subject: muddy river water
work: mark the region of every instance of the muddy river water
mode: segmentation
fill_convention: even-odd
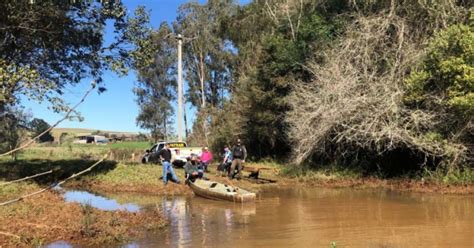
[[[430,194],[401,193],[385,190],[365,190],[310,188],[281,188],[264,191],[254,204],[238,204],[208,200],[197,197],[161,197],[129,195],[107,195],[107,198],[84,193],[76,192],[65,199],[71,201],[88,201],[94,206],[108,210],[123,209],[134,211],[138,208],[153,205],[161,209],[170,222],[167,230],[159,233],[147,233],[143,238],[121,247],[330,247],[334,245],[338,247],[474,247],[474,196],[465,196]],[[67,244],[59,241],[48,247],[71,247]]]

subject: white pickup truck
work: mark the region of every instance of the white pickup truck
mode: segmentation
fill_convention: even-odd
[[[161,141],[153,145],[149,150],[148,148],[142,158],[142,163],[161,163],[160,159],[159,152],[164,148],[165,144],[169,144],[172,155],[172,161],[173,165],[180,167],[184,166],[187,157],[189,157],[193,154],[198,155],[196,156],[201,156],[202,150],[200,147],[188,147],[186,142],[169,142]]]

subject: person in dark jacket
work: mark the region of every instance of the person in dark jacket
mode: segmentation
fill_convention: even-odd
[[[237,139],[237,140],[236,144],[232,147],[231,151],[233,160],[232,159],[231,169],[229,174],[229,178],[232,179],[237,175],[237,179],[241,179],[242,175],[242,167],[244,162],[245,164],[245,160],[247,156],[247,152],[245,146],[242,144],[240,139]],[[237,169],[237,172],[234,171]]]
[[[203,170],[200,166],[196,156],[194,155],[193,155],[189,158],[188,158],[186,163],[184,166],[185,173],[186,179],[186,183],[189,183],[189,181],[193,182],[196,180],[194,179],[202,178],[203,176]]]
[[[172,166],[171,161],[172,156],[171,151],[169,147],[169,144],[165,144],[165,146],[159,153],[160,158],[162,162],[163,171],[163,175],[162,180],[163,178],[163,183],[166,185],[168,181],[168,173],[170,173],[173,181],[178,184],[180,183],[180,182],[175,173]]]

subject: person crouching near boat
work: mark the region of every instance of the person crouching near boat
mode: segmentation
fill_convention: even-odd
[[[188,157],[187,160],[186,164],[184,166],[185,173],[186,179],[186,184],[189,184],[189,182],[193,182],[197,179],[199,179],[203,178],[204,173],[202,167],[201,167],[196,155],[191,155],[191,157]]]

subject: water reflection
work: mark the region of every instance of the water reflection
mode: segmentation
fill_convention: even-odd
[[[170,222],[167,232],[150,237],[150,236],[141,241],[132,243],[129,247],[152,247],[159,246],[182,247],[190,247],[195,246],[202,247],[227,246],[232,244],[230,237],[235,235],[237,229],[242,229],[242,226],[249,225],[251,217],[256,214],[256,204],[240,204],[228,202],[213,201],[204,199],[198,197],[188,198],[174,197],[176,198],[163,198],[161,204],[163,212]]]
[[[166,233],[151,235],[140,241],[133,243],[134,247],[155,247],[159,246],[180,247],[328,247],[333,240],[340,247],[474,247],[474,196],[448,196],[399,193],[383,190],[319,189],[289,188],[276,191],[264,192],[260,200],[250,205],[206,200],[201,198],[166,198],[161,202],[164,212],[171,222],[169,229]]]
[[[64,194],[64,198],[66,202],[77,202],[83,204],[89,204],[93,207],[103,210],[111,211],[120,210],[124,210],[132,212],[136,212],[140,210],[140,207],[137,205],[129,203],[124,204],[120,204],[115,200],[111,199],[98,195],[90,193],[86,191],[66,191]]]
[[[166,232],[146,233],[145,237],[123,247],[330,247],[330,242],[335,241],[338,247],[474,247],[474,196],[439,195],[402,193],[384,190],[363,190],[307,188],[284,188],[264,192],[256,203],[250,204],[242,204],[209,200],[197,197],[166,197],[120,194],[108,195],[124,205],[129,202],[135,202],[143,206],[159,206],[170,224]],[[95,199],[96,195],[88,195],[88,200]],[[101,208],[109,204],[100,203]]]

